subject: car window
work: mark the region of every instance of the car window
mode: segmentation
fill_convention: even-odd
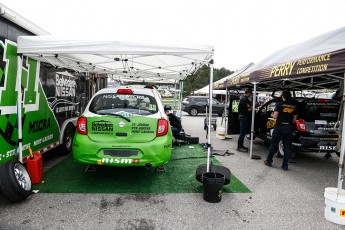
[[[215,104],[220,103],[218,100],[214,99],[212,99],[212,103]]]
[[[339,108],[339,103],[332,101],[319,102],[315,101],[307,101],[301,105],[300,111],[299,111],[303,117],[306,121],[323,120],[332,121],[336,121],[337,119]]]
[[[273,102],[267,105],[267,111],[270,112],[272,111],[273,112],[275,108],[276,104],[276,102]]]
[[[100,94],[95,96],[90,104],[89,111],[95,113],[101,114],[112,113],[116,113],[122,111],[134,114],[141,115],[148,115],[157,113],[158,109],[157,102],[154,97],[146,95],[136,95],[120,94],[113,93],[109,94]]]

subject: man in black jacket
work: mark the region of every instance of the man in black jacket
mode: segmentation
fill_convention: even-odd
[[[249,131],[251,122],[252,108],[252,102],[248,99],[253,96],[252,95],[252,91],[250,88],[246,88],[244,94],[241,98],[239,102],[238,109],[238,117],[240,124],[240,134],[238,140],[237,151],[242,152],[248,152],[248,148],[243,146],[245,136]]]
[[[177,139],[178,135],[181,131],[182,128],[181,119],[174,114],[172,113],[170,113],[171,107],[169,106],[165,106],[164,108],[165,112],[169,119],[169,121],[172,131],[174,138]]]

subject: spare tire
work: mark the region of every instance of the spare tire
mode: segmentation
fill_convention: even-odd
[[[220,173],[220,174],[224,175],[225,179],[225,181],[224,185],[226,185],[230,183],[231,181],[231,171],[227,168],[223,166],[216,165],[212,165],[211,163],[210,168],[210,172]],[[196,170],[196,180],[199,180],[197,181],[202,182],[202,174],[207,172],[207,164],[201,164],[203,165],[199,165]]]
[[[32,194],[32,185],[30,177],[26,169],[23,164],[16,159],[12,160],[8,161],[4,164],[0,164],[0,188],[3,193],[7,199],[11,202],[18,202],[28,197]]]

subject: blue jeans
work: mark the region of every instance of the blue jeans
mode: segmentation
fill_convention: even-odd
[[[277,125],[274,129],[271,142],[269,149],[269,154],[267,157],[267,162],[272,164],[274,155],[277,152],[279,143],[281,139],[283,142],[283,146],[284,156],[283,160],[282,167],[288,167],[288,163],[291,152],[292,134],[293,130],[291,125]]]
[[[239,136],[238,143],[237,147],[243,147],[244,139],[246,134],[249,133],[250,125],[251,121],[251,117],[247,116],[239,115],[238,120],[239,118],[240,126],[240,132]]]

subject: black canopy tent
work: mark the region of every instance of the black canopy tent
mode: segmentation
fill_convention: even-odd
[[[343,93],[345,90],[339,87],[344,87],[345,69],[345,27],[343,27],[308,40],[277,51],[240,74],[231,77],[224,80],[223,87],[215,88],[220,89],[224,88],[231,89],[253,86],[255,96],[257,89],[261,90],[270,91],[286,89],[300,90],[315,89],[340,89]],[[337,195],[339,195],[342,188],[345,149],[345,145],[341,145],[338,181]],[[254,116],[255,110],[253,108],[251,132],[250,157],[252,158],[252,149],[254,129]],[[341,130],[345,130],[345,126],[344,117],[345,111],[342,111],[341,122]],[[341,143],[345,143],[345,135],[341,135]],[[253,103],[255,106],[256,99],[254,96]],[[344,103],[345,95],[344,93],[342,102]]]

